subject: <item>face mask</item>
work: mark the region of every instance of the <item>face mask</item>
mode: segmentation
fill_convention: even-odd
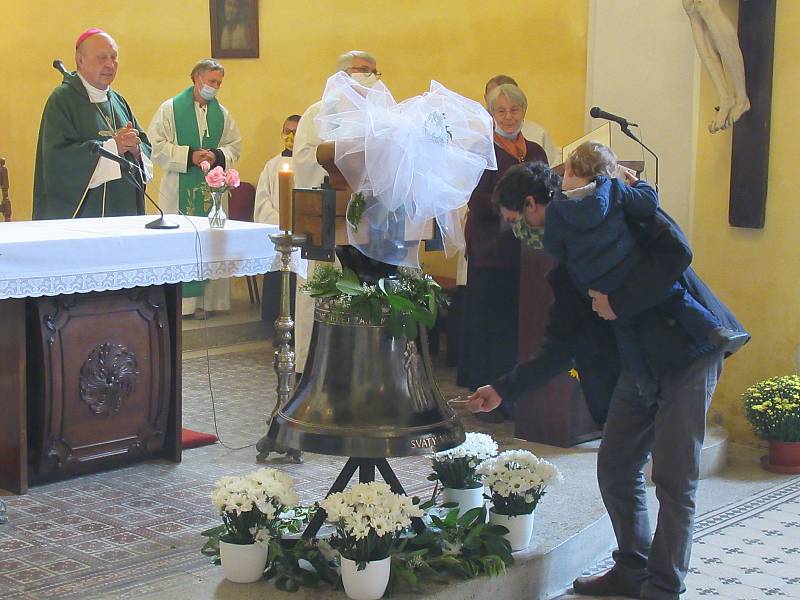
[[[543,249],[543,241],[542,243],[544,228],[532,227],[526,222],[524,218],[522,218],[512,226],[512,231],[515,237],[522,242],[535,249]]]
[[[285,134],[282,134],[282,138],[284,145],[287,150],[293,150],[294,140],[296,132],[292,131]]]
[[[350,74],[351,78],[361,85],[367,87],[371,87],[377,83],[378,79],[375,73],[361,73],[357,72]]]
[[[202,98],[208,102],[214,99],[216,95],[218,90],[204,83],[199,93]]]
[[[509,133],[504,130],[496,123],[494,131],[500,136],[511,140],[515,140],[522,129],[522,125],[512,133]]]

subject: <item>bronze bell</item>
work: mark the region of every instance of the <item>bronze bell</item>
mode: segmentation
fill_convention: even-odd
[[[465,436],[461,422],[443,397],[433,377],[427,346],[427,337],[423,326],[416,340],[392,336],[383,325],[368,324],[357,316],[332,310],[323,300],[317,300],[309,352],[304,373],[293,395],[271,420],[267,436],[279,447],[331,455],[365,458],[383,458],[425,454],[450,448],[463,443]]]

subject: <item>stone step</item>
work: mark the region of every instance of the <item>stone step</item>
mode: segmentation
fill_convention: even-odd
[[[271,324],[261,320],[260,313],[261,305],[233,301],[231,310],[213,314],[206,319],[184,318],[182,330],[184,352],[213,348],[269,340],[273,328]]]
[[[701,454],[700,463],[700,480],[713,477],[720,473],[725,467],[727,463],[727,456],[729,437],[728,431],[718,425],[710,425],[707,429]],[[645,476],[648,484],[652,484],[652,458],[645,467]]]
[[[714,425],[707,428],[706,435],[701,453],[700,470],[700,479],[704,479],[713,477],[717,475],[726,467],[729,442],[729,434],[727,430],[718,425]]]
[[[547,600],[559,596],[588,565],[592,565],[609,555],[612,548],[614,537],[608,516],[603,516],[573,535],[565,538],[558,544],[545,549],[536,544],[535,539],[537,532],[534,524],[534,540],[529,549],[514,553],[515,563],[503,576],[495,578],[484,577],[465,581],[451,580],[447,586],[426,588],[422,593],[402,593],[392,596],[398,600],[424,599],[429,600],[474,600],[490,598],[494,600]],[[319,597],[310,592],[297,597],[309,600]]]

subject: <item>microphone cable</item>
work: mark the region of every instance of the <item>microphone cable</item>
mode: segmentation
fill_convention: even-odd
[[[631,132],[629,127],[621,128],[622,132],[640,145],[643,150],[648,152],[655,160],[655,178],[653,186],[658,192],[659,186],[659,159],[656,153],[651,150],[643,141],[643,135],[640,133],[640,137],[638,138]],[[642,129],[639,125],[636,125],[641,133]],[[644,159],[644,152],[643,157]]]
[[[645,145],[644,140],[645,138],[643,129],[639,126],[640,135],[642,142],[642,154],[643,162],[645,159],[645,151],[649,152],[653,156],[654,162],[654,187],[656,191],[660,193],[660,189],[659,187],[660,183],[659,178],[660,178],[659,167],[659,158],[649,147]]]
[[[219,429],[214,391],[211,371],[209,347],[209,332],[207,310],[205,313],[203,320],[204,327],[206,376],[210,396],[213,422],[215,434],[221,446],[228,450],[235,451],[251,448],[256,446],[256,442],[241,446],[234,446],[230,445],[223,440]],[[190,217],[184,213],[178,207],[178,214],[184,217],[187,222],[191,225],[195,232],[195,254],[197,274],[202,282],[204,265],[201,236],[197,227]],[[180,305],[175,310],[181,310]]]
[[[649,171],[646,158],[644,146],[643,145],[645,137],[643,129],[641,126],[638,126],[639,134],[642,143],[640,146],[641,157],[643,166],[643,175],[645,175],[644,179],[647,180],[647,177],[649,177]],[[653,187],[658,191],[658,182],[656,177]]]

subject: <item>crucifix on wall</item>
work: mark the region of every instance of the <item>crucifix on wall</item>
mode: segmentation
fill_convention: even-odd
[[[716,116],[708,126],[712,134],[734,125],[733,131],[729,207],[729,224],[736,227],[763,228],[764,224],[768,178],[771,104],[776,0],[739,0],[738,37],[719,5],[719,0],[682,0],[684,9],[689,17],[697,50],[703,64],[710,76],[719,100]]]

